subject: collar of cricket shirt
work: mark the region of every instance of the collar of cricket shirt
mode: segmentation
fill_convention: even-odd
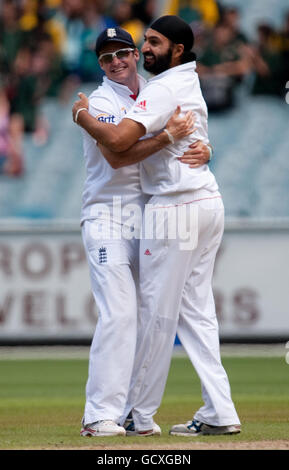
[[[114,89],[118,94],[126,96],[132,96],[132,91],[126,86],[113,81],[104,76],[103,80],[104,82],[105,83]],[[141,91],[147,82],[146,81],[142,76],[138,74],[139,86],[139,92]]]
[[[193,61],[183,64],[170,68],[163,72],[149,79],[149,83],[155,80],[157,80],[163,77],[176,73],[178,73],[186,71],[190,71],[194,72],[196,68],[196,61]]]

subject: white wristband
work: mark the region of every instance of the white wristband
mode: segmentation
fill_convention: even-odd
[[[78,123],[78,117],[79,113],[83,110],[88,111],[88,109],[83,107],[83,108],[78,109],[75,116],[75,123],[79,124]]]
[[[176,143],[175,142],[173,135],[165,128],[164,131],[168,136],[169,140],[171,143],[172,144]]]
[[[209,160],[210,162],[212,158],[213,156],[213,152],[214,154],[212,147],[208,145],[207,146],[208,148],[210,153]]]

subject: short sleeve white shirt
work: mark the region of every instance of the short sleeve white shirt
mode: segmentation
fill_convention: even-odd
[[[83,193],[82,200],[81,222],[88,219],[96,219],[99,215],[99,207],[104,204],[112,210],[113,202],[113,198],[121,198],[121,205],[134,204],[143,205],[144,196],[141,190],[139,164],[131,165],[117,169],[113,169],[109,164],[100,151],[95,140],[83,129],[83,147],[86,170],[86,176]],[[100,121],[117,125],[126,115],[129,110],[134,103],[135,99],[128,87],[112,81],[104,77],[102,85],[97,88],[89,97],[89,113]],[[144,85],[146,81],[139,75],[140,90]]]
[[[198,140],[208,143],[207,107],[202,95],[195,62],[190,62],[172,68],[152,78],[142,90],[133,106],[125,117],[141,123],[145,128],[147,133],[156,133],[162,130],[178,105],[180,105],[182,113],[193,110],[196,118],[195,126],[197,130],[192,134],[170,145],[146,159],[140,165],[141,185],[144,192],[151,195],[165,194],[206,189],[213,192],[219,189],[214,176],[206,164],[196,169],[182,163],[178,159],[187,149],[190,144]]]

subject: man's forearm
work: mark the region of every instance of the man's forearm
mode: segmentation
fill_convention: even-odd
[[[161,132],[159,135],[146,139],[140,140],[135,144],[127,150],[122,152],[113,152],[106,147],[100,144],[100,148],[104,156],[110,165],[115,169],[134,164],[140,162],[148,157],[153,154],[161,150],[165,147],[170,143],[168,136],[165,132]]]
[[[145,134],[145,128],[139,123],[128,119],[124,119],[117,125],[101,122],[89,114],[87,110],[83,110],[78,114],[77,123],[87,131],[98,143],[103,145],[113,152],[121,152],[127,150],[134,144]]]
[[[77,119],[77,123],[82,127],[99,143],[105,146],[114,148],[118,135],[117,127],[113,124],[105,123],[99,121],[89,114],[88,111],[83,110],[79,114]]]

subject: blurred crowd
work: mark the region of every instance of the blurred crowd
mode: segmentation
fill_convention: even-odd
[[[132,34],[137,46],[141,46],[145,29],[159,12],[160,2],[152,0],[0,0],[0,172],[13,176],[19,176],[24,172],[22,143],[24,133],[31,133],[35,145],[44,145],[49,137],[49,125],[41,114],[39,105],[45,97],[56,97],[65,103],[81,82],[99,82],[103,74],[95,58],[94,47],[97,36],[105,28],[120,25]],[[162,14],[177,14],[191,24],[195,34],[195,50],[198,60],[198,69],[202,88],[209,110],[224,110],[233,106],[236,87],[248,76],[252,77],[251,93],[284,96],[286,83],[289,79],[289,11],[278,31],[269,24],[257,25],[256,41],[251,42],[239,28],[240,14],[236,8],[225,8],[217,0],[166,0]]]
[[[70,98],[73,91],[83,82],[99,82],[102,76],[102,72],[97,62],[94,50],[96,38],[103,29],[121,24],[129,29],[138,44],[143,36],[144,28],[153,20],[155,1],[143,0],[132,2],[126,1],[92,0],[0,0],[0,172],[14,176],[22,175],[24,169],[22,143],[24,133],[30,133],[36,146],[45,144],[49,135],[49,124],[41,114],[40,105],[44,97],[56,97],[65,103]]]
[[[289,79],[289,9],[279,30],[275,30],[272,25],[265,23],[256,25],[256,39],[250,41],[240,28],[240,13],[237,8],[231,7],[223,8],[218,3],[217,18],[215,23],[212,27],[203,21],[195,20],[191,23],[196,37],[195,49],[198,57],[198,71],[204,96],[208,106],[209,111],[217,111],[231,108],[235,102],[235,91],[239,84],[248,78],[248,89],[252,95],[271,95],[284,97],[286,92],[286,84]]]

